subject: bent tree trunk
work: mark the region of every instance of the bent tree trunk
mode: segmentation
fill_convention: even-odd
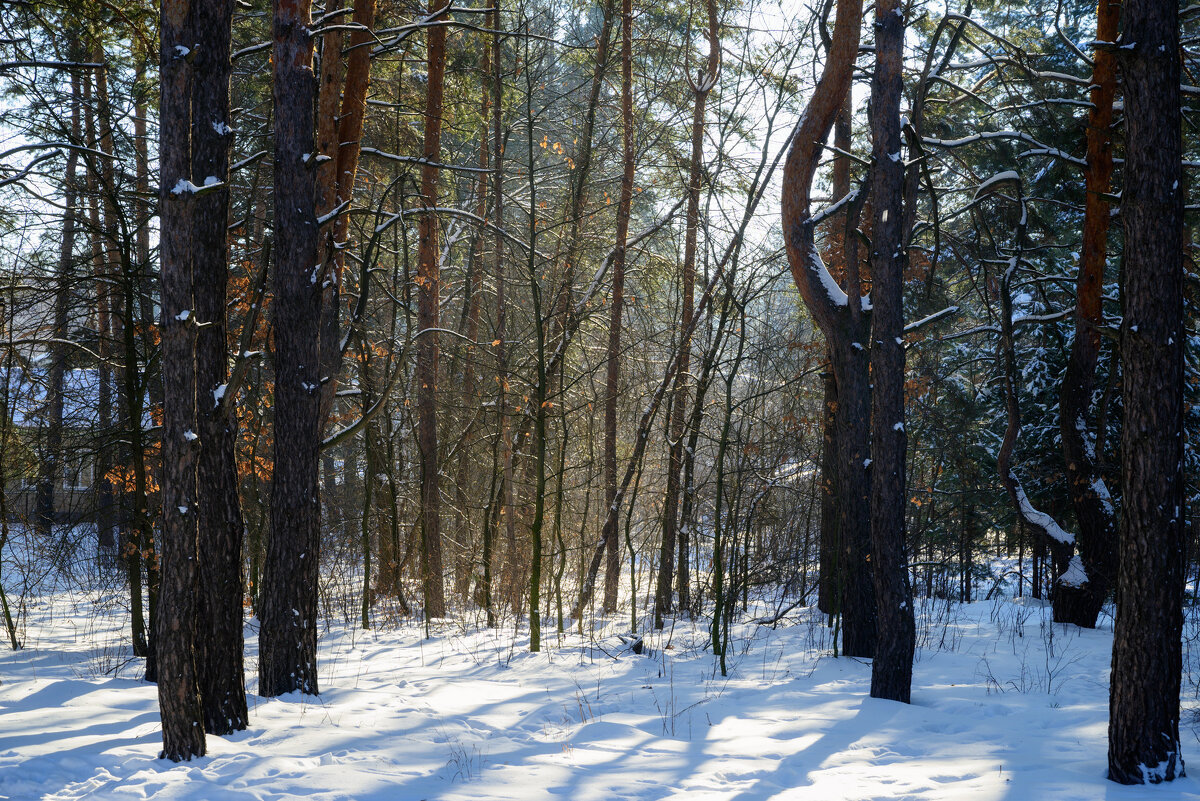
[[[862,16],[862,0],[841,0],[837,5],[833,35],[824,70],[801,119],[785,163],[782,196],[782,218],[787,255],[793,278],[805,303],[830,345],[838,395],[837,422],[839,492],[841,496],[839,527],[843,541],[843,652],[853,656],[872,656],[875,645],[875,611],[869,575],[869,524],[867,517],[869,388],[866,348],[868,324],[861,297],[857,258],[847,258],[847,292],[841,289],[825,267],[815,247],[815,223],[810,212],[810,191],[822,148],[849,91],[859,39]]]
[[[1002,183],[1015,182],[1019,216],[1008,264],[999,281],[1000,319],[1000,343],[999,356],[1007,420],[1006,430],[997,455],[997,469],[1018,520],[1024,529],[1033,533],[1037,547],[1050,552],[1053,575],[1052,600],[1054,622],[1069,622],[1070,612],[1080,609],[1081,598],[1086,596],[1080,562],[1074,554],[1075,536],[1064,529],[1048,514],[1034,507],[1016,473],[1013,462],[1021,431],[1020,394],[1013,317],[1013,285],[1021,259],[1028,215],[1020,178],[1004,178]],[[1035,562],[1035,598],[1041,583],[1037,576],[1037,562]],[[985,182],[984,187],[994,188],[999,185],[994,181]]]

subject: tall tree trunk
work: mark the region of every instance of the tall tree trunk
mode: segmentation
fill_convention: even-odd
[[[160,21],[160,251],[162,299],[161,331],[164,391],[161,572],[161,584],[155,650],[159,666],[158,693],[163,735],[162,757],[179,762],[206,754],[195,659],[195,596],[197,576],[196,398],[192,258],[196,244],[192,224],[193,200],[189,143],[193,68],[188,56],[197,43],[188,0],[163,0]]]
[[[471,448],[480,411],[481,399],[475,369],[481,310],[482,285],[481,280],[487,238],[483,227],[477,227],[474,232],[464,287],[463,322],[468,342],[461,352],[462,366],[462,402],[466,421],[460,439],[455,489],[457,501],[455,511],[455,537],[460,544],[472,542],[469,508],[473,492],[479,488],[478,482],[472,480],[478,454]],[[483,80],[480,95],[480,115],[479,172],[475,190],[475,215],[481,219],[486,218],[488,206],[488,171],[490,159],[491,69],[489,47],[484,47],[481,56],[480,74]],[[477,563],[469,547],[460,558],[456,576],[456,585],[464,600],[468,598]]]
[[[1092,629],[1100,610],[1117,578],[1115,509],[1097,465],[1091,409],[1101,342],[1099,328],[1103,323],[1103,291],[1111,204],[1104,197],[1110,191],[1113,168],[1112,144],[1113,102],[1117,87],[1116,54],[1105,46],[1095,51],[1086,141],[1087,151],[1085,215],[1081,253],[1076,285],[1075,329],[1071,352],[1060,390],[1060,431],[1070,494],[1078,522],[1077,546],[1087,581],[1071,609],[1064,609],[1065,620]],[[1097,7],[1097,41],[1115,42],[1118,36],[1121,0],[1099,0]]]
[[[620,374],[620,341],[623,311],[626,252],[632,199],[634,160],[632,80],[632,0],[622,0],[622,87],[621,91],[623,154],[623,170],[617,216],[615,255],[612,267],[613,272],[605,390],[604,477],[606,506],[609,510],[603,534],[606,550],[605,586],[603,608],[606,613],[616,610],[619,577],[618,517],[611,510],[617,502],[617,463],[616,448],[617,426],[617,398]]]
[[[709,93],[716,83],[721,59],[716,0],[707,0],[709,52],[705,70],[697,75],[696,81],[691,84],[694,96],[682,284],[681,315],[681,330],[688,331],[691,327],[695,298],[695,267],[699,221],[699,207],[703,168],[703,152],[706,102]],[[663,614],[673,609],[672,589],[677,545],[679,490],[682,470],[684,426],[688,396],[691,338],[687,337],[680,345],[681,358],[675,380],[674,395],[668,427],[668,466],[663,515],[663,528],[654,609],[655,628],[663,628]]]
[[[341,294],[350,216],[349,209],[353,197],[365,117],[367,92],[370,74],[370,58],[376,0],[356,0],[351,24],[357,26],[350,35],[344,71],[342,67],[342,36],[336,31],[327,31],[322,50],[317,145],[319,155],[329,158],[317,166],[317,214],[323,217],[336,208],[340,208],[319,239],[317,262],[323,264],[322,306],[320,332],[321,374],[322,378],[321,425],[325,427],[332,411],[347,337],[341,331]],[[366,293],[368,287],[363,285],[359,293]]]
[[[534,402],[534,513],[530,528],[531,546],[529,587],[530,652],[541,651],[541,590],[543,533],[545,514],[548,396],[548,383],[546,349],[546,322],[542,313],[542,293],[537,262],[537,184],[534,177],[534,115],[532,105],[534,89],[532,71],[525,70],[526,88],[527,154],[530,173],[529,187],[528,250],[527,271],[531,296],[536,345],[536,378]]]
[[[494,14],[492,65],[493,73],[493,106],[494,218],[497,228],[494,241],[496,294],[497,402],[502,469],[498,512],[504,523],[507,548],[501,572],[502,593],[508,593],[512,606],[516,608],[516,563],[515,534],[514,439],[507,403],[509,389],[508,368],[507,278],[503,238],[499,230],[503,227],[503,150],[504,144],[502,124],[503,108],[503,83],[501,79],[501,60],[499,14],[499,8]]]
[[[437,214],[439,170],[435,163],[440,159],[445,60],[445,26],[434,26],[427,29],[427,89],[424,120],[425,128],[421,174],[422,202],[426,210],[420,217],[418,232],[418,313],[417,372],[418,441],[421,467],[422,543],[420,554],[426,621],[445,615],[444,583],[440,526],[440,508],[437,431],[437,387],[439,348],[436,330],[439,323],[440,278],[439,227]],[[435,0],[430,13],[438,13],[445,5],[447,0]]]
[[[839,565],[840,543],[837,525],[837,497],[836,493],[837,471],[836,411],[837,407],[837,383],[831,361],[822,371],[822,436],[820,474],[820,536],[818,550],[819,575],[818,580],[818,609],[828,615],[833,615],[840,611],[839,596]]]
[[[112,297],[110,284],[112,256],[108,231],[102,223],[101,207],[106,191],[103,175],[107,159],[101,159],[96,169],[87,171],[89,237],[95,292],[95,312],[97,343],[97,423],[100,435],[95,450],[94,462],[93,501],[98,537],[98,545],[106,549],[115,547],[114,524],[115,493],[110,475],[113,464],[113,384],[111,371],[112,329],[111,309]],[[97,85],[105,79],[106,72],[102,69],[97,71],[96,77],[85,76],[83,87],[84,121],[88,148],[103,152],[102,105]]]
[[[330,0],[324,7],[325,14],[331,14],[328,27],[319,38],[315,132],[315,213],[322,219],[337,206],[337,162],[340,142],[338,116],[345,66],[342,54],[344,17],[337,14],[342,10],[343,0]],[[340,270],[337,262],[333,221],[328,221],[322,226],[318,236],[318,250],[313,254],[314,264],[320,264],[321,319],[319,333],[322,384],[320,417],[322,430],[333,408],[336,385],[333,373],[337,372],[335,353],[339,355],[338,331],[341,300]]]
[[[275,0],[273,26],[273,111],[275,119],[274,188],[275,229],[274,310],[275,375],[274,454],[269,538],[264,559],[260,619],[259,694],[268,697],[295,691],[316,695],[319,690],[316,666],[317,586],[320,541],[319,450],[320,377],[318,343],[320,296],[312,255],[318,251],[314,191],[314,79],[310,0]]]
[[[821,471],[821,533],[819,551],[819,567],[818,609],[830,615],[840,612],[840,587],[842,583],[841,543],[838,524],[840,494],[837,489],[838,450],[836,429],[837,381],[828,345],[826,349],[829,366],[823,372],[823,433]],[[849,152],[852,141],[852,117],[851,98],[848,94],[834,124],[834,144],[838,151],[834,156],[832,182],[834,197],[839,198],[849,195],[851,181]],[[857,215],[841,214],[844,229],[841,267],[844,272],[847,266],[845,262],[850,242],[856,235]]]
[[[156,465],[161,475],[161,462],[147,464],[147,443],[138,424],[134,448],[141,448],[140,454],[135,452],[135,471],[139,464],[141,486],[136,490],[143,503],[140,525],[141,536],[136,554],[131,554],[128,571],[131,591],[131,613],[136,614],[141,610],[141,575],[144,571],[147,589],[146,624],[147,640],[144,654],[146,661],[145,679],[150,682],[157,681],[157,662],[155,654],[156,617],[159,586],[159,570],[154,539],[153,512],[149,503],[148,488],[151,471]],[[135,239],[135,259],[143,364],[128,363],[125,370],[139,370],[138,380],[146,389],[150,412],[162,408],[163,381],[153,379],[149,368],[151,350],[150,333],[154,327],[154,299],[148,218],[151,212],[146,201],[138,203],[138,224]],[[147,198],[150,191],[147,121],[148,109],[139,96],[135,109],[136,188],[140,198]],[[139,68],[139,78],[144,77],[143,70]],[[132,309],[132,298],[128,303]]]
[[[98,178],[103,224],[105,301],[101,308],[108,314],[107,364],[100,368],[102,398],[106,386],[112,408],[129,408],[127,403],[113,403],[113,393],[119,394],[120,386],[117,382],[118,365],[113,357],[124,350],[116,348],[116,343],[124,341],[123,330],[126,324],[122,292],[113,291],[114,285],[120,287],[123,273],[123,253],[127,252],[118,205],[118,190],[114,168],[115,158],[115,145],[113,125],[113,112],[108,85],[108,66],[96,72],[98,145],[105,157],[99,160]],[[119,433],[110,410],[107,414],[113,435],[112,441],[100,465],[106,469],[101,491],[106,493],[113,510],[112,524],[106,541],[102,536],[102,543],[115,548],[120,540],[119,530],[127,525],[128,511],[124,480],[113,481],[113,464],[119,464],[130,435],[126,432]],[[93,60],[97,63],[108,64],[104,46],[98,42],[93,46]]]
[[[506,524],[511,518],[511,465],[512,443],[506,409],[507,375],[504,241],[501,232],[503,225],[503,86],[501,64],[502,35],[500,29],[500,10],[497,5],[489,15],[492,29],[490,90],[492,94],[492,218],[496,227],[493,240],[494,275],[496,298],[495,328],[498,436],[493,452],[493,485],[488,494],[488,507],[484,514],[482,600],[486,610],[488,627],[496,626],[495,603],[495,578],[494,569],[497,514],[504,517]],[[494,488],[497,466],[501,472],[498,498]]]
[[[196,335],[197,399],[199,446],[198,469],[200,561],[200,591],[197,603],[197,650],[205,731],[221,735],[244,729],[248,723],[243,664],[243,599],[242,550],[244,531],[237,476],[235,399],[228,396],[227,297],[228,276],[229,156],[233,133],[230,123],[230,85],[233,0],[207,0],[194,8],[194,28],[207,44],[195,54],[193,65],[197,72],[192,99],[192,174],[218,186],[195,199],[195,316],[202,325]]]
[[[839,561],[839,604],[841,615],[842,653],[847,656],[870,657],[874,654],[876,635],[876,615],[871,563],[870,444],[871,394],[868,352],[860,345],[868,338],[868,330],[861,330],[861,336],[851,338],[842,333],[835,341],[832,364],[837,378],[838,401],[835,416],[838,501]]]
[[[904,396],[903,279],[906,257],[902,226],[904,167],[901,159],[900,110],[905,22],[899,0],[876,0],[876,67],[872,83],[872,259],[873,300],[871,357],[872,413],[871,539],[877,622],[877,639],[872,668],[871,697],[910,702],[915,631],[907,564],[905,531],[906,489],[906,445]]]
[[[1185,773],[1179,738],[1182,612],[1186,559],[1184,459],[1184,412],[1183,197],[1179,36],[1179,5],[1172,0],[1128,0],[1122,67],[1125,83],[1126,158],[1122,210],[1125,233],[1121,362],[1123,372],[1122,511],[1116,620],[1110,691],[1109,778],[1123,784],[1168,782]]]
[[[130,591],[131,633],[134,656],[147,657],[146,678],[152,682],[155,677],[151,646],[147,639],[142,593],[142,565],[154,536],[148,493],[148,469],[146,461],[146,434],[143,425],[147,379],[144,359],[139,358],[136,320],[129,315],[137,304],[137,290],[141,283],[141,271],[126,249],[123,259],[122,291],[126,318],[122,327],[122,341],[124,352],[122,399],[126,432],[129,439],[128,456],[133,485],[128,533],[123,554]]]
[[[57,272],[55,278],[53,343],[50,349],[50,365],[47,378],[46,436],[36,479],[34,521],[37,532],[43,535],[50,535],[55,516],[56,496],[62,476],[61,465],[64,379],[67,359],[68,323],[73,267],[78,196],[77,181],[78,150],[72,149],[68,152],[64,184],[64,216]],[[71,142],[81,142],[80,99],[80,79],[74,69],[71,73]],[[139,632],[134,635],[135,651],[140,637],[144,645],[144,636]]]

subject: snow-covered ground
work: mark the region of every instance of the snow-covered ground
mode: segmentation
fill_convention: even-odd
[[[209,756],[180,766],[156,759],[160,741],[155,688],[138,680],[141,664],[124,656],[125,613],[113,594],[96,609],[97,594],[59,592],[34,599],[27,622],[28,649],[0,654],[0,798],[308,799],[495,799],[597,801],[620,799],[930,799],[1081,799],[1200,799],[1200,782],[1189,778],[1161,788],[1123,788],[1106,781],[1107,678],[1112,633],[1052,625],[1041,603],[1011,598],[967,604],[923,603],[912,706],[868,698],[870,664],[831,656],[827,630],[802,611],[775,628],[750,623],[737,626],[730,678],[715,675],[703,628],[680,622],[661,638],[647,638],[652,655],[633,655],[614,637],[548,636],[550,649],[529,655],[526,635],[446,623],[425,639],[421,626],[400,625],[372,631],[333,627],[321,637],[321,697],[251,698],[252,728],[233,737],[208,737]],[[1184,756],[1200,759],[1192,687],[1185,685]],[[247,623],[249,691],[255,690],[256,634],[253,620]]]

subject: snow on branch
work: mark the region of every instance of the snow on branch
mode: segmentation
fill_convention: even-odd
[[[1014,327],[1036,324],[1056,322],[1075,314],[1075,306],[1064,310],[1040,315],[1025,315],[1014,318],[1012,323]],[[1001,334],[1001,328],[997,325],[982,325],[941,337],[944,340],[949,340],[963,338],[981,333]]]
[[[1001,131],[983,132],[958,139],[942,139],[927,137],[923,138],[922,142],[927,145],[954,148],[976,143],[987,140],[1000,139],[1012,139],[1024,142],[1037,149],[1019,155],[1051,155],[1077,166],[1086,167],[1086,160],[1072,156],[1056,148],[1052,148],[1035,139],[1027,133],[1009,130]]]
[[[1021,180],[1017,172],[1013,170],[1007,170],[995,174],[979,185],[974,195],[974,199],[979,199],[982,195],[991,190],[999,184]]]
[[[809,241],[809,257],[806,261],[806,268],[817,280],[824,290],[827,297],[835,306],[844,307],[848,306],[848,296],[833,277],[826,266],[813,240]]]
[[[0,72],[23,68],[42,68],[68,70],[77,69],[97,69],[105,67],[104,63],[91,62],[51,61],[28,60],[30,61],[22,61],[0,62]]]
[[[904,333],[912,333],[928,325],[932,324],[957,313],[960,309],[958,305],[953,305],[931,314],[921,319],[908,324],[904,328]]]
[[[811,218],[814,225],[819,224],[828,218],[836,214],[848,205],[856,201],[864,190],[860,186],[838,200],[822,209]]]
[[[403,156],[368,147],[363,147],[360,152],[365,155],[370,155],[387,160],[424,166],[431,166],[436,168],[462,172],[492,174],[494,170],[486,168],[470,167],[443,163],[434,161],[421,157]]]
[[[325,214],[317,217],[317,225],[322,226],[338,217],[350,204],[350,200],[348,199],[343,201]]]
[[[1035,508],[1032,504],[1019,481],[1010,473],[1009,478],[1014,484],[1014,491],[1017,498],[1019,511],[1025,522],[1042,530],[1051,538],[1066,545],[1071,545],[1076,541],[1073,534],[1064,530],[1050,515]]]
[[[28,150],[51,149],[65,149],[72,150],[98,157],[116,160],[115,156],[104,152],[69,142],[61,141],[52,141],[24,144],[13,147],[0,153],[0,160],[16,153]]]
[[[525,241],[483,218],[470,212],[452,207],[418,207],[413,209],[403,210],[392,214],[383,222],[377,225],[373,230],[376,235],[380,234],[402,219],[412,216],[427,213],[433,213],[461,217],[474,222],[496,232],[528,253],[530,249],[529,243]],[[536,255],[543,259],[549,260],[549,256],[535,250]]]
[[[225,183],[221,181],[215,176],[208,176],[202,185],[197,185],[193,183],[188,179],[180,178],[170,190],[170,194],[176,196],[197,195],[217,190],[226,187]]]
[[[20,181],[34,170],[36,166],[41,163],[61,155],[61,151],[56,149],[49,152],[41,154],[36,157],[17,172],[9,176],[0,179],[0,187],[6,186]]]

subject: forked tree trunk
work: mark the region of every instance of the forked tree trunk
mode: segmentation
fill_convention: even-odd
[[[1110,690],[1109,779],[1126,784],[1167,782],[1185,774],[1179,739],[1182,613],[1186,560],[1184,449],[1184,239],[1179,38],[1179,5],[1173,0],[1128,0],[1122,66],[1125,83],[1126,157],[1121,209],[1125,230],[1121,341],[1124,417],[1122,445],[1122,513],[1116,619]]]
[[[335,15],[328,18],[328,27],[318,39],[316,80],[317,86],[315,129],[315,212],[319,219],[329,215],[337,203],[337,162],[340,142],[338,116],[345,66],[342,54],[345,18],[341,13],[343,0],[331,0],[325,4],[324,13]],[[320,416],[323,430],[332,411],[336,388],[336,367],[334,353],[338,350],[339,316],[341,301],[340,271],[334,244],[334,224],[329,220],[319,230],[317,249],[313,256],[314,264],[320,264],[321,319],[319,329],[319,341],[322,382]]]
[[[333,408],[341,365],[349,338],[342,330],[341,316],[343,275],[350,216],[365,119],[366,97],[370,74],[370,56],[376,5],[375,0],[356,0],[351,23],[356,27],[350,34],[344,68],[342,53],[343,38],[339,30],[327,31],[323,40],[317,126],[317,145],[316,212],[321,218],[340,208],[319,235],[316,262],[322,265],[320,348],[322,386],[320,414],[322,430],[327,425]],[[368,288],[365,284],[358,289],[365,294]]]
[[[1015,181],[1019,216],[1012,248],[1006,268],[999,278],[1000,332],[999,354],[1007,422],[1006,430],[997,454],[997,468],[1020,524],[1034,535],[1036,548],[1033,569],[1034,598],[1040,598],[1042,583],[1039,555],[1048,549],[1051,559],[1053,619],[1057,622],[1069,622],[1066,611],[1080,608],[1079,599],[1087,593],[1072,566],[1079,561],[1074,556],[1075,537],[1064,529],[1048,514],[1034,507],[1015,471],[1013,461],[1021,431],[1020,392],[1013,317],[1013,286],[1021,260],[1028,216],[1021,179],[1011,179]]]

